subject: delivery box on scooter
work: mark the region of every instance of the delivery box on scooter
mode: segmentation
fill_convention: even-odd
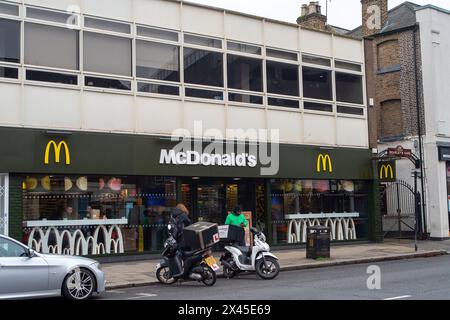
[[[197,222],[183,229],[184,244],[189,247],[193,250],[209,248],[220,241],[218,228],[218,224],[214,223],[204,222]]]
[[[240,242],[244,241],[245,235],[245,230],[241,226],[231,225],[222,225],[217,228],[219,228],[219,232],[220,240],[223,242]]]

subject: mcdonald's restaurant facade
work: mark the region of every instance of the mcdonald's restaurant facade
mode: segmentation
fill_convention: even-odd
[[[175,0],[121,0],[108,7],[97,1],[84,1],[78,10],[67,11],[66,1],[48,0],[41,7],[33,0],[22,0],[0,5],[0,131],[0,230],[42,252],[90,255],[159,252],[166,236],[166,225],[173,207],[182,202],[189,210],[192,220],[224,223],[228,212],[240,205],[253,226],[263,229],[273,245],[305,244],[307,226],[320,224],[330,226],[333,242],[376,240],[378,226],[374,196],[377,187],[373,180],[372,153],[368,139],[368,105],[363,41],[343,35],[309,29],[296,24]],[[227,152],[212,152],[207,141],[200,152],[194,145],[179,153],[169,137],[179,129],[188,130],[194,137],[229,136],[227,130],[279,131],[279,169],[267,176],[261,172],[267,165],[262,145],[255,143],[233,144],[221,141]],[[199,134],[195,133],[195,122],[201,122],[204,128]]]
[[[272,244],[291,245],[305,243],[306,226],[322,224],[330,227],[333,241],[352,241],[373,239],[373,227],[371,220],[373,193],[371,152],[365,149],[323,148],[317,146],[279,145],[280,164],[278,172],[272,176],[262,176],[260,161],[256,165],[234,164],[225,166],[198,164],[175,164],[168,156],[176,143],[165,137],[78,132],[65,132],[34,129],[0,128],[0,148],[4,151],[0,156],[0,172],[7,172],[9,182],[9,234],[43,252],[90,255],[153,252],[160,250],[166,235],[165,228],[172,207],[179,203],[186,204],[194,221],[211,221],[223,224],[227,214],[239,204],[248,215],[252,225],[262,229],[268,234]],[[245,150],[251,154],[248,144]]]

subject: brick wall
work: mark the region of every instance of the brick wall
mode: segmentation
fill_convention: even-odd
[[[375,36],[371,39],[366,40],[366,61],[368,88],[368,97],[374,99],[374,108],[369,114],[370,146],[375,149],[380,139],[395,137],[399,140],[418,135],[416,92],[416,67],[419,80],[419,103],[422,121],[422,127],[424,131],[423,103],[421,82],[420,47],[420,40],[417,34],[417,45],[414,49],[414,30],[406,30],[401,32],[385,35]],[[417,67],[414,62],[414,54],[417,54]]]
[[[20,241],[22,240],[22,222],[23,218],[22,203],[22,181],[20,177],[11,175],[9,177],[9,236]]]

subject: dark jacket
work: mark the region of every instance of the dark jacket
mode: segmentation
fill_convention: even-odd
[[[176,226],[176,233],[172,236],[178,241],[182,240],[183,229],[188,226],[192,224],[191,220],[188,217],[184,212],[177,208],[173,210],[171,220],[174,220],[173,221]]]

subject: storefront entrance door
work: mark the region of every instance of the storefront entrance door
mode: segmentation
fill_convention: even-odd
[[[255,190],[255,184],[253,180],[211,179],[203,178],[205,179],[186,179],[182,181],[181,188],[181,200],[187,207],[191,213],[191,218],[195,221],[206,221],[220,224],[224,224],[228,213],[233,210],[236,206],[240,205],[244,211],[248,211],[255,212],[256,207]]]
[[[8,235],[8,183],[9,185],[8,179],[8,175],[6,174],[0,174],[0,234]]]

